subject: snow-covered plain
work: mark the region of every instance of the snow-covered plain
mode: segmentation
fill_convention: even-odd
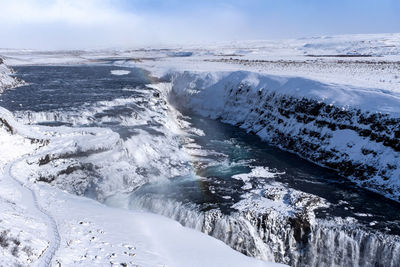
[[[378,88],[400,93],[400,72],[400,33],[392,34],[370,34],[327,36],[310,38],[279,40],[242,41],[234,42],[168,46],[160,47],[139,47],[128,50],[91,50],[69,51],[45,51],[0,49],[0,53],[8,65],[75,64],[102,63],[105,59],[117,65],[132,65],[142,67],[151,71],[156,76],[160,77],[170,71],[233,71],[242,70],[273,75],[302,77],[327,83],[342,84],[357,86],[365,88]],[[182,56],[175,56],[178,52]]]

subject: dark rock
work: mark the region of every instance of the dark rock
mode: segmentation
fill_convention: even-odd
[[[39,159],[39,166],[47,164],[51,161],[50,155],[48,154],[43,158]]]

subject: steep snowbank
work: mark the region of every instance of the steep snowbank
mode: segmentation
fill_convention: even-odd
[[[235,72],[176,72],[163,77],[172,81],[172,99],[180,105],[202,115],[220,119],[225,122],[239,126],[257,134],[263,139],[282,148],[293,152],[318,164],[335,169],[349,177],[363,187],[377,192],[400,202],[400,97],[392,92],[376,89],[366,89],[340,85],[326,84],[302,78],[263,75],[244,71]]]

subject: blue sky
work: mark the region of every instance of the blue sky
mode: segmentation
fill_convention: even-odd
[[[52,49],[66,48],[125,47],[148,45],[159,45],[175,43],[192,43],[252,39],[276,39],[354,33],[400,32],[400,0],[394,0],[230,0],[80,0],[0,0],[0,47],[24,47]]]

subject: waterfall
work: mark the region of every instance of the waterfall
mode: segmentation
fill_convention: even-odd
[[[234,212],[229,215],[215,209],[202,212],[195,204],[185,204],[171,200],[166,200],[153,195],[133,196],[130,202],[130,208],[149,211],[169,217],[179,222],[184,226],[199,230],[224,242],[241,253],[261,259],[283,263],[293,266],[307,266],[311,267],[330,266],[375,266],[396,267],[400,262],[400,238],[386,234],[364,230],[361,225],[356,224],[352,227],[338,219],[334,221],[319,219],[310,220],[305,216],[284,216],[273,210],[265,214],[261,214],[253,212]]]

